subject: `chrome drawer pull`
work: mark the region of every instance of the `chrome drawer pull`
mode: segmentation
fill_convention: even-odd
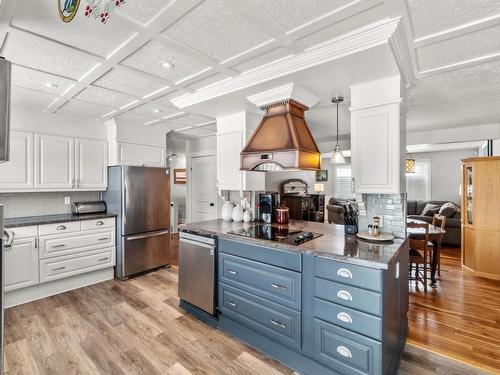
[[[352,323],[352,319],[350,315],[344,312],[340,312],[342,313],[337,314],[337,319],[345,323],[353,324]]]
[[[102,241],[109,240],[109,238],[107,237],[103,238],[99,238],[98,241]]]
[[[289,289],[285,286],[281,285],[273,283],[272,282],[271,286],[276,289],[287,291]]]
[[[347,347],[343,346],[338,346],[336,350],[338,354],[344,357],[348,358],[352,358],[352,354],[350,350]]]
[[[104,261],[106,261],[110,259],[107,257],[104,258],[102,258],[98,259],[99,262]]]
[[[228,300],[226,300],[227,304],[228,304],[233,307],[237,307],[237,304]]]
[[[238,275],[238,272],[232,270],[228,270],[228,273],[232,275]]]
[[[104,222],[102,221],[97,221],[96,224],[96,226],[100,226],[104,225]]]
[[[66,230],[68,228],[64,225],[60,225],[55,229],[58,231],[62,230]]]
[[[274,325],[279,326],[281,328],[285,329],[287,328],[286,324],[283,323],[275,320],[273,319],[271,319],[270,322]]]
[[[66,268],[65,266],[61,266],[63,267],[58,267],[51,270],[53,271],[57,271],[62,270]]]
[[[53,248],[59,248],[67,246],[64,244],[60,244],[51,246]]]
[[[352,296],[349,292],[344,290],[340,290],[339,292],[338,290],[337,296],[338,298],[343,300],[346,301],[352,301]]]
[[[353,277],[352,272],[349,270],[345,268],[340,268],[337,272],[337,274],[339,277],[352,279]]]

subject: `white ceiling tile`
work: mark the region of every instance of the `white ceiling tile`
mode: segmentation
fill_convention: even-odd
[[[193,125],[193,126],[207,123],[213,121],[215,121],[215,119],[209,117],[196,114],[186,114],[185,116],[179,117],[174,120],[173,121],[177,123],[181,123],[187,125],[185,126]]]
[[[168,48],[162,43],[155,41],[151,41],[126,59],[121,62],[121,64],[141,70],[146,72],[175,82],[199,72],[209,67],[208,66],[185,55]],[[166,62],[174,65],[170,68],[166,68],[161,65]]]
[[[354,16],[346,18],[308,35],[300,39],[299,42],[308,47],[333,39],[341,35],[357,29],[380,20],[386,17],[384,5],[381,4],[377,6],[356,14]]]
[[[59,76],[49,74],[31,69],[16,65],[12,65],[12,84],[15,85],[27,88],[45,92],[56,95],[60,95],[72,85],[76,82]]]
[[[267,0],[255,0],[255,2],[259,4],[263,10],[267,11],[285,30],[290,30],[324,15],[324,14],[332,11],[353,1],[353,0],[276,0],[271,1]]]
[[[57,8],[54,0],[37,0],[35,7],[32,0],[17,0],[15,13],[12,21],[12,25],[18,28],[32,32],[46,37],[104,57],[111,53],[134,33],[121,26],[116,22],[111,19],[108,23],[104,25],[93,17],[84,17],[84,8],[87,2],[81,1],[78,13],[70,23],[66,23],[62,22],[57,11]]]
[[[273,50],[234,66],[235,69],[241,72],[244,72],[255,68],[269,63],[276,60],[289,56],[291,56],[290,52],[283,48],[277,48]]]
[[[53,101],[58,97],[56,95],[50,94],[43,92],[24,88],[13,85],[12,87],[11,102],[12,104],[25,106],[40,109],[44,109]]]
[[[463,35],[419,48],[416,50],[420,69],[425,70],[434,68],[478,57],[488,54],[500,51],[500,26],[497,26],[479,30],[475,32]]]
[[[69,114],[83,117],[96,118],[96,119],[109,112],[114,108],[94,103],[89,103],[76,100],[71,100],[58,109],[57,112]]]
[[[477,65],[419,79],[415,87],[409,91],[407,110],[407,127],[409,131],[426,130],[498,122],[500,115],[500,60],[488,63]]]
[[[208,86],[221,81],[228,79],[228,75],[221,73],[217,73],[209,76],[205,78],[188,85],[188,87],[196,90],[197,89]]]
[[[131,113],[152,118],[157,119],[162,119],[163,117],[171,115],[179,112],[179,110],[172,106],[167,106],[159,105],[159,103],[153,101],[134,108],[129,111]],[[155,110],[159,110],[158,114]]]
[[[75,99],[92,103],[100,104],[115,108],[119,108],[129,103],[135,99],[135,98],[125,94],[120,93],[107,89],[99,87],[93,86],[89,86],[83,90],[75,96]]]
[[[144,96],[169,85],[161,79],[136,72],[127,68],[121,67],[113,69],[97,80],[93,83],[94,85],[110,89],[120,92],[140,97],[144,97]]]
[[[173,2],[169,0],[133,0],[131,1],[126,1],[126,3],[116,10],[117,12],[133,19],[143,24],[147,23],[158,14],[161,10],[170,5]]]
[[[494,0],[441,0],[437,1],[433,0],[407,0],[416,37],[420,37],[438,32],[496,14],[500,13],[500,1]]]
[[[9,60],[18,65],[27,66],[31,68],[75,79],[81,78],[86,73],[100,62],[100,60],[89,55],[51,41],[22,32],[18,31],[9,31],[6,42],[2,50],[2,55]]]
[[[116,116],[116,117],[119,121],[123,121],[131,123],[135,125],[142,125],[154,119],[155,118],[143,116],[136,114],[132,113],[129,111],[130,112],[125,112]]]
[[[213,58],[219,61],[227,59],[241,53],[262,43],[270,39],[272,36],[267,35],[257,26],[252,23],[222,0],[206,0],[163,32],[168,36]]]

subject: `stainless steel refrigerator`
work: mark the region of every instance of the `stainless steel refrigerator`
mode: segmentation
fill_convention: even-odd
[[[106,203],[109,212],[117,213],[117,264],[115,270],[116,278],[125,279],[133,275],[170,264],[171,259],[170,238],[170,185],[169,169],[160,168],[129,166],[114,166],[108,168],[108,189],[103,194],[103,199]]]

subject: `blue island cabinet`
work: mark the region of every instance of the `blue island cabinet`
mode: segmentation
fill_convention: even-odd
[[[219,242],[218,265],[218,307],[220,314],[218,328],[226,331],[303,374],[393,374],[397,373],[407,333],[408,292],[408,251],[406,242],[387,265],[373,264],[373,267],[287,250],[250,244],[221,238]]]

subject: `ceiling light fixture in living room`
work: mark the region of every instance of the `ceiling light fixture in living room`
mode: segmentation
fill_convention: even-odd
[[[407,155],[406,159],[405,164],[406,173],[415,173],[415,160],[409,152],[410,151],[406,150],[406,155]]]

